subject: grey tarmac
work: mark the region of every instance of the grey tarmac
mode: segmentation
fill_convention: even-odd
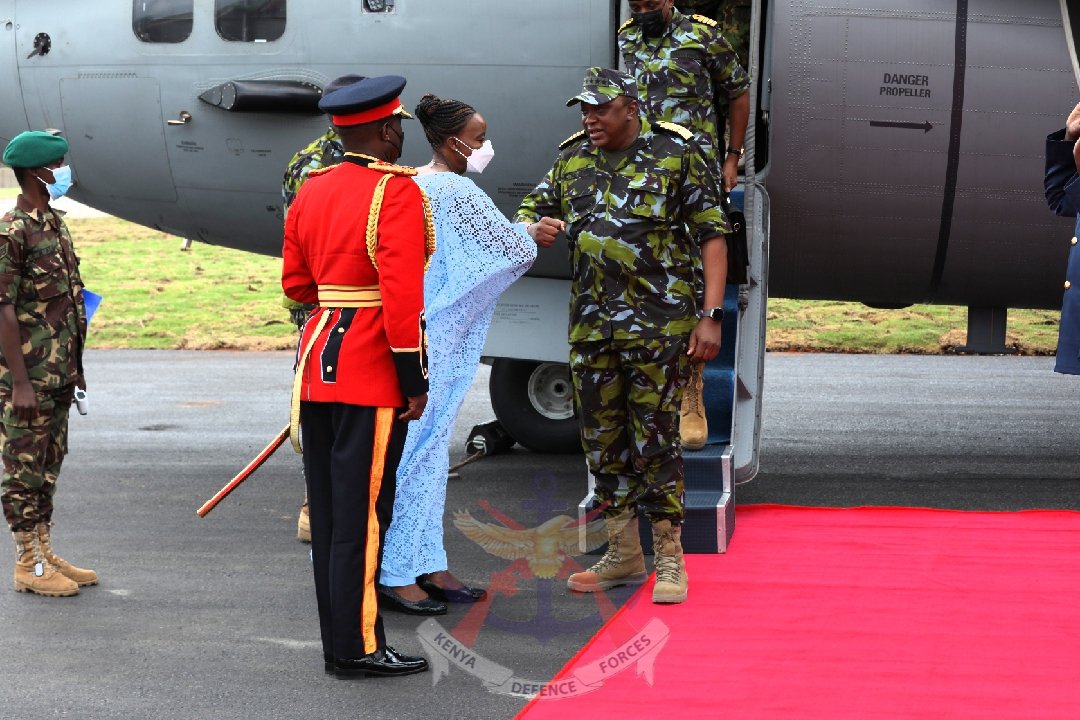
[[[0,685],[0,717],[149,718],[496,718],[511,718],[527,700],[488,691],[480,679],[452,665],[445,677],[430,673],[389,680],[339,680],[323,675],[307,546],[294,541],[295,517],[302,494],[299,459],[286,447],[203,520],[194,510],[222,486],[287,423],[292,354],[92,350],[86,358],[90,414],[71,418],[71,449],[59,483],[54,538],[60,555],[99,571],[102,583],[68,600],[17,594],[0,584],[0,653],[7,662]],[[1039,507],[1080,509],[1080,379],[1054,375],[1052,358],[793,355],[767,356],[761,474],[737,493],[738,502],[849,506],[877,504],[999,510]],[[612,604],[602,608],[594,597],[569,597],[562,582],[538,580],[520,571],[477,626],[473,651],[526,681],[547,681],[632,592],[624,588],[607,593]],[[529,528],[557,514],[571,515],[584,489],[584,460],[578,455],[540,456],[518,449],[468,465],[450,485],[447,507],[495,523],[494,511]],[[509,565],[469,541],[448,521],[447,544],[452,568],[469,583],[484,584]],[[461,460],[468,428],[493,417],[486,389],[487,369],[482,367],[455,431],[452,461]],[[420,618],[386,612],[387,636],[400,651],[418,654]],[[456,605],[439,623],[460,637],[469,625],[466,607]],[[0,543],[0,577],[6,585],[14,550],[9,540]]]

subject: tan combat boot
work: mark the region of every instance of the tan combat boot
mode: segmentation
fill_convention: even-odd
[[[309,507],[306,496],[304,502],[300,509],[297,526],[297,538],[300,542],[307,543],[311,543],[311,537]]]
[[[79,587],[97,585],[99,580],[97,574],[94,570],[79,568],[69,563],[55,554],[51,548],[50,523],[39,523],[36,528],[42,552],[48,563],[54,567],[60,574],[76,583]]]
[[[608,549],[598,562],[586,571],[572,574],[567,580],[569,589],[581,592],[595,592],[625,585],[641,585],[648,579],[638,531],[638,520],[635,514],[625,511],[622,515],[607,518]]]
[[[684,393],[680,414],[680,431],[682,447],[687,450],[701,450],[707,442],[708,430],[703,398],[703,383],[704,363],[693,363],[690,379]]]
[[[688,582],[681,543],[681,526],[673,526],[670,519],[652,523],[654,558],[656,578],[653,594],[653,603],[680,603],[686,601]]]
[[[80,591],[77,583],[65,577],[45,559],[37,533],[33,531],[27,532],[13,531],[16,548],[16,563],[14,573],[14,585],[16,592],[28,592],[51,597],[61,597],[77,595]]]

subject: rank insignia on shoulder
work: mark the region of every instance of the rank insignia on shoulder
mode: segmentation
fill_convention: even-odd
[[[368,168],[377,171],[396,175],[407,176],[414,176],[418,174],[416,169],[411,167],[397,165],[380,161],[369,163]]]
[[[685,140],[690,140],[693,136],[692,132],[683,126],[673,123],[665,121],[656,121],[655,125],[660,128],[667,131],[678,135]]]
[[[630,18],[620,25],[617,32],[621,32],[626,29],[630,27],[633,23],[633,18]]]
[[[717,21],[709,17],[698,14],[693,14],[691,17],[697,22],[707,25],[711,27],[717,27],[718,25]]]
[[[560,150],[565,149],[570,146],[581,140],[586,134],[586,130],[581,130],[569,137],[561,143],[558,146]]]

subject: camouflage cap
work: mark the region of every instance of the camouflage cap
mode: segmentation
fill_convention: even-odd
[[[43,167],[55,161],[62,159],[68,152],[68,144],[67,140],[53,133],[42,131],[27,131],[19,134],[12,139],[5,149],[2,158],[4,164],[14,168],[36,168]]]
[[[634,100],[638,100],[638,89],[636,81],[630,76],[615,69],[595,67],[590,67],[586,72],[581,93],[573,97],[566,102],[566,106],[571,106],[579,102],[595,105],[605,104],[620,96],[626,96]]]

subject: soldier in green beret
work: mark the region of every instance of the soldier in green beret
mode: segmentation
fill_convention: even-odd
[[[571,250],[570,363],[585,452],[595,483],[595,493],[607,521],[609,550],[595,566],[568,579],[569,588],[586,593],[647,580],[637,526],[637,509],[642,509],[652,524],[657,580],[652,600],[663,603],[683,602],[688,586],[681,548],[684,481],[677,412],[692,363],[710,360],[720,351],[721,325],[713,313],[723,305],[727,261],[725,236],[731,229],[720,205],[719,181],[689,129],[642,116],[635,79],[615,69],[589,68],[582,92],[567,103],[580,103],[584,129],[562,143],[553,168],[523,201],[516,216],[540,246],[549,247],[564,229]],[[704,277],[704,309],[697,306],[696,277]]]
[[[20,133],[6,146],[2,161],[13,168],[21,190],[14,208],[0,218],[0,436],[3,471],[0,481],[0,503],[16,543],[15,590],[47,596],[77,595],[80,586],[98,584],[97,573],[67,563],[52,550],[50,532],[57,479],[67,450],[68,414],[77,388],[85,390],[82,362],[86,323],[83,288],[76,254],[61,212],[51,207],[49,202],[63,196],[71,185],[71,169],[62,163],[68,149],[68,141],[56,134],[37,131]]]

